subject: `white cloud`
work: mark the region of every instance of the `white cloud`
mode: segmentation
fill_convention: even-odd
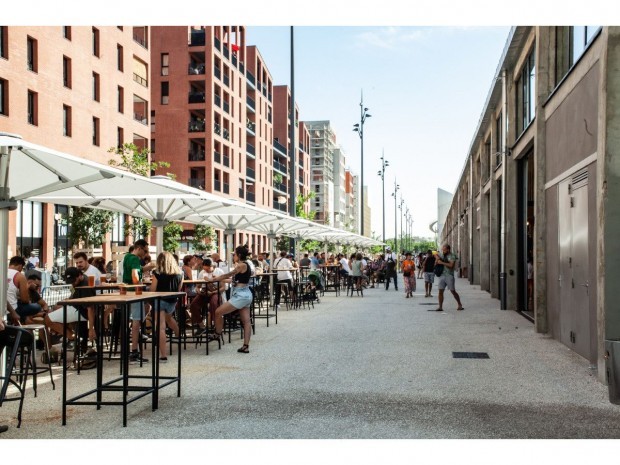
[[[358,42],[358,46],[365,47],[369,46],[386,49],[394,49],[399,48],[408,43],[425,41],[430,32],[428,29],[418,29],[402,27],[382,27],[375,30],[367,31],[357,35]]]

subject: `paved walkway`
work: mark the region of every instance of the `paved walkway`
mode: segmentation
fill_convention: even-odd
[[[71,407],[67,427],[60,426],[61,381],[54,392],[49,384],[41,384],[36,400],[28,389],[21,430],[15,428],[16,403],[5,404],[0,410],[0,424],[9,422],[11,429],[1,438],[448,438],[620,438],[620,407],[608,403],[607,389],[590,372],[588,362],[548,336],[536,334],[531,323],[515,312],[498,310],[498,302],[464,280],[456,280],[466,310],[457,312],[455,301],[448,295],[442,313],[434,312],[436,299],[424,298],[421,282],[413,299],[404,299],[404,290],[367,289],[364,298],[328,295],[313,310],[281,311],[278,326],[259,319],[248,356],[235,352],[242,343],[236,339],[219,350],[213,344],[211,354],[205,357],[203,348],[190,348],[184,353],[182,398],[177,398],[175,386],[161,391],[159,411],[152,412],[148,398],[129,405],[128,428],[122,428],[122,407]],[[452,351],[488,352],[490,359],[453,359]],[[71,376],[70,388],[93,381],[94,371]],[[106,362],[111,370],[117,370],[117,364]],[[172,370],[175,364],[169,363],[163,370]],[[131,371],[151,370],[132,366]]]

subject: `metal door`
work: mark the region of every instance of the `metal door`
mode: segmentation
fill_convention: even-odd
[[[560,299],[559,298],[560,306],[557,313],[559,318],[560,328],[560,333],[559,338],[562,343],[568,346],[572,345],[570,338],[573,324],[572,305],[571,303],[572,295],[571,246],[572,238],[572,222],[570,202],[570,178],[559,184],[558,209],[558,235],[559,257],[559,269],[558,280]]]

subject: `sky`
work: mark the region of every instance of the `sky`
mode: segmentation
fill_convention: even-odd
[[[294,28],[295,92],[301,120],[329,120],[347,157],[347,165],[356,175],[361,173],[360,140],[352,125],[360,121],[360,100],[363,91],[363,102],[371,116],[364,124],[364,184],[368,186],[373,232],[382,237],[382,183],[379,174],[382,153],[389,162],[385,175],[386,238],[394,237],[394,182],[399,186],[397,202],[402,199],[414,218],[412,234],[431,238],[430,223],[437,220],[437,187],[454,192],[510,29],[506,27],[386,27],[366,26],[322,27],[300,26]],[[246,43],[258,46],[276,85],[290,84],[290,27],[247,27]],[[401,225],[401,211],[397,210],[399,236]]]

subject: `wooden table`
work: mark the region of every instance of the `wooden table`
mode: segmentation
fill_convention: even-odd
[[[143,292],[140,296],[133,293],[124,295],[116,294],[101,294],[97,296],[65,300],[58,303],[63,306],[63,319],[67,320],[67,305],[91,306],[95,307],[97,329],[96,388],[71,398],[67,400],[67,339],[63,337],[63,382],[62,405],[62,425],[66,425],[66,413],[67,405],[96,405],[98,410],[104,405],[123,405],[123,426],[127,426],[127,404],[152,393],[152,408],[154,412],[158,407],[158,390],[170,384],[177,382],[177,396],[180,397],[181,381],[181,362],[180,337],[178,341],[178,360],[176,376],[159,376],[159,369],[159,306],[162,298],[184,296],[184,292]],[[129,375],[129,309],[131,304],[145,302],[154,299],[154,308],[152,348],[152,367],[150,376],[138,375]],[[103,383],[103,310],[106,305],[118,305],[121,309],[121,376]],[[123,393],[122,401],[105,401],[101,398],[106,391]],[[151,379],[151,386],[132,385],[128,382],[133,379]],[[81,400],[96,393],[96,401]],[[129,391],[137,391],[141,393],[129,399]],[[159,380],[166,380],[162,385]],[[117,385],[121,381],[123,386]]]

